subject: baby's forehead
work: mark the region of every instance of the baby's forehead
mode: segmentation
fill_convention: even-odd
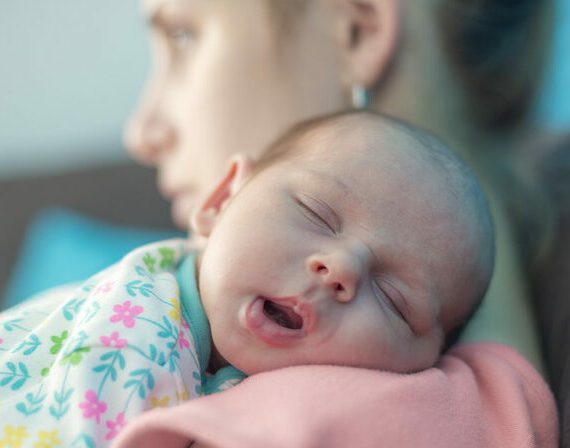
[[[324,168],[346,172],[350,167],[357,176],[359,171],[374,173],[384,173],[384,176],[372,176],[371,180],[388,180],[386,175],[391,174],[392,181],[402,181],[411,182],[419,171],[425,175],[435,175],[433,160],[425,153],[427,149],[423,147],[421,141],[415,138],[405,131],[379,123],[346,122],[348,123],[332,124],[314,130],[301,137],[297,143],[297,149],[293,155],[296,160],[302,163],[313,164],[320,164]]]

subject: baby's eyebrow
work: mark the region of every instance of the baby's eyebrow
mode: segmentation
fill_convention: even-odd
[[[318,180],[324,181],[326,183],[330,183],[335,184],[342,194],[350,196],[352,198],[356,198],[346,183],[337,177],[329,174],[325,172],[310,168],[303,168],[303,172],[308,174],[314,177]]]

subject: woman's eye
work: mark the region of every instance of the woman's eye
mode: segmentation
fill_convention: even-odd
[[[298,204],[305,217],[314,224],[324,229],[333,233],[337,233],[336,232],[332,225],[325,219],[309,206],[302,201],[297,199],[297,204]]]
[[[196,37],[194,30],[188,27],[184,26],[175,26],[177,27],[172,27],[165,30],[165,34],[168,41],[172,48],[177,51],[181,52],[189,48],[193,43]]]

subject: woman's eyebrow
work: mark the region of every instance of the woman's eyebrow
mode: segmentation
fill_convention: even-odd
[[[164,15],[162,7],[159,7],[149,14],[147,18],[147,25],[152,28],[162,28],[164,25]]]
[[[161,4],[153,9],[149,8],[147,15],[147,22],[150,27],[159,28],[163,28],[168,21],[169,16],[180,18],[181,14],[192,4],[189,2],[175,1],[177,2],[170,2],[167,4]]]

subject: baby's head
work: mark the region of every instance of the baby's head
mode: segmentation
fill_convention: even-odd
[[[303,364],[331,364],[374,368],[397,372],[415,372],[434,365],[448,336],[471,317],[487,289],[493,269],[494,253],[493,227],[485,198],[472,172],[444,144],[426,132],[396,120],[364,111],[329,116],[301,124],[274,143],[255,166],[244,157],[233,158],[227,173],[193,216],[194,232],[204,237],[205,245],[199,257],[198,280],[201,298],[211,326],[214,346],[221,357],[248,374],[287,366]]]

